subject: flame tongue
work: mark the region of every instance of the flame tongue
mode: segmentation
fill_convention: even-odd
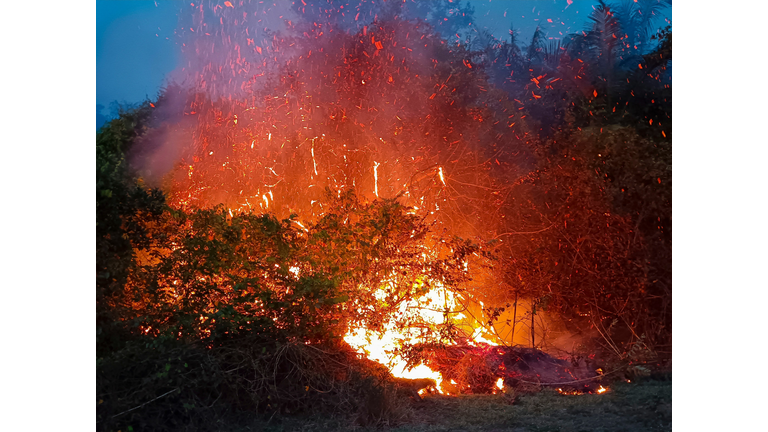
[[[412,379],[423,378],[430,378],[435,380],[438,392],[443,393],[441,388],[442,378],[440,373],[432,370],[423,363],[407,370],[407,361],[397,353],[397,349],[405,344],[414,344],[426,341],[424,335],[412,328],[398,328],[397,323],[415,320],[433,325],[443,324],[445,320],[445,315],[437,310],[443,309],[452,310],[456,302],[454,294],[438,284],[421,297],[400,304],[396,318],[385,323],[381,331],[373,331],[364,327],[353,327],[344,338],[353,348],[370,359],[386,365],[390,370],[393,376]],[[380,289],[376,296],[383,294],[384,290]]]

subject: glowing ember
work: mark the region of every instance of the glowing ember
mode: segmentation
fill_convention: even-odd
[[[378,162],[374,161],[374,167],[373,165],[374,175],[374,192],[377,198],[379,197],[378,188],[378,166],[380,165]]]
[[[497,383],[496,381],[496,386],[499,390],[503,390],[504,388],[504,382],[503,378],[498,378]]]
[[[184,53],[188,62],[185,79],[194,88],[185,99],[189,141],[180,152],[177,171],[168,173],[168,203],[175,208],[203,208],[224,204],[231,214],[268,211],[279,218],[298,213],[304,222],[291,218],[303,232],[329,210],[322,207],[325,189],[340,197],[343,191],[356,190],[363,201],[395,199],[414,210],[409,214],[424,216],[445,232],[461,236],[496,238],[505,223],[497,207],[513,185],[495,182],[488,172],[499,167],[516,166],[516,159],[494,148],[493,154],[480,137],[494,137],[494,141],[524,145],[526,132],[520,132],[522,102],[516,99],[499,100],[499,109],[504,111],[504,129],[495,127],[494,117],[475,107],[459,104],[464,97],[457,82],[470,83],[484,93],[490,84],[468,60],[424,62],[435,51],[449,58],[456,55],[430,29],[415,21],[376,22],[345,34],[324,23],[303,23],[309,30],[296,39],[262,31],[263,2],[228,2],[194,6],[189,12],[196,28],[185,35]],[[394,324],[414,322],[437,326],[449,319],[461,320],[467,344],[497,346],[496,329],[483,327],[489,320],[458,304],[453,292],[435,283],[417,299],[398,304],[395,318],[374,330],[353,322],[344,339],[361,354],[388,366],[396,378],[434,378],[441,393],[441,375],[422,364],[408,370],[397,350],[405,344],[423,343],[430,328]],[[532,79],[539,94],[530,89],[531,98],[538,101],[559,78],[545,80],[545,74]],[[376,298],[384,301],[387,287],[377,287]],[[301,269],[292,266],[288,271],[298,279]],[[470,262],[457,263],[469,274]],[[298,31],[301,26],[287,22],[290,31]],[[504,390],[501,377],[495,387]]]

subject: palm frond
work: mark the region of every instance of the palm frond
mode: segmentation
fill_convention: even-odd
[[[509,35],[510,33],[510,44],[517,46],[518,41],[517,40],[518,33],[514,28],[513,24],[510,24]]]
[[[638,0],[637,5],[633,12],[632,18],[641,36],[642,42],[646,42],[654,31],[661,16],[661,12],[671,5],[671,2],[659,0]]]
[[[598,5],[588,18],[592,26],[586,35],[586,41],[589,46],[593,58],[604,70],[612,67],[616,49],[618,45],[621,29],[619,21],[614,14],[610,7],[600,0]]]
[[[531,42],[527,49],[527,58],[531,61],[539,57],[541,51],[543,47],[544,34],[539,25],[537,27],[532,37]]]
[[[549,41],[549,44],[545,47],[543,51],[544,63],[548,68],[552,69],[556,69],[559,67],[562,56],[566,52],[566,48],[563,46],[562,41],[558,39]]]

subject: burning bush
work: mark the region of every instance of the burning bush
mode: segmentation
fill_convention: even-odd
[[[97,368],[100,428],[123,424],[140,424],[158,430],[161,424],[170,429],[203,427],[209,412],[235,417],[245,411],[274,415],[323,409],[355,414],[359,423],[391,422],[405,415],[402,394],[386,368],[361,356],[340,339],[354,327],[380,331],[386,323],[403,329],[420,327],[422,336],[441,334],[435,324],[412,314],[400,315],[401,307],[438,286],[457,291],[467,279],[466,262],[479,248],[459,239],[443,239],[434,235],[422,217],[391,199],[363,203],[351,192],[336,196],[329,192],[327,204],[333,210],[307,227],[294,216],[280,221],[270,215],[236,214],[222,207],[186,212],[167,209],[162,216],[142,219],[146,241],[134,244],[136,259],[130,269],[124,289],[107,296],[109,313],[117,318],[122,331],[132,335],[127,346],[101,359]],[[145,402],[157,400],[150,409],[143,409]]]
[[[269,215],[237,214],[222,207],[188,213],[169,211],[162,222],[146,228],[153,241],[148,247],[136,248],[140,262],[129,277],[125,296],[118,301],[125,319],[135,320],[144,334],[156,336],[167,334],[184,339],[202,339],[212,345],[241,333],[273,334],[276,339],[310,343],[318,343],[341,337],[354,325],[376,330],[390,319],[401,304],[433,289],[436,285],[457,289],[468,279],[464,266],[468,255],[476,252],[477,247],[458,240],[439,238],[429,233],[429,226],[409,209],[389,199],[362,205],[352,192],[329,199],[331,211],[313,225],[306,227],[294,217],[280,221]],[[425,323],[409,322],[414,327]]]

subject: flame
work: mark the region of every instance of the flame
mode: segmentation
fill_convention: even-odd
[[[503,378],[498,378],[497,382],[496,383],[496,387],[500,390],[504,390],[504,382]]]
[[[486,179],[464,184],[473,162],[468,155],[461,160],[444,160],[437,156],[444,150],[443,140],[433,141],[434,133],[416,137],[407,130],[420,123],[433,127],[430,115],[403,116],[419,98],[434,104],[456,90],[449,81],[453,75],[425,79],[423,88],[415,84],[405,92],[392,90],[394,85],[416,79],[405,65],[418,65],[423,60],[408,45],[410,32],[363,27],[363,35],[370,34],[373,50],[363,52],[369,69],[355,69],[345,50],[319,52],[307,40],[302,47],[278,38],[258,39],[260,24],[250,24],[235,13],[248,7],[241,1],[209,4],[214,13],[205,13],[202,5],[194,11],[197,31],[185,45],[190,62],[187,72],[198,93],[188,101],[185,111],[194,123],[193,139],[180,163],[181,176],[172,176],[168,203],[175,208],[206,207],[224,203],[231,213],[268,211],[276,215],[301,214],[303,222],[292,220],[306,233],[313,220],[324,213],[320,195],[325,188],[339,195],[344,190],[355,188],[368,200],[380,197],[379,184],[385,197],[392,191],[403,190],[399,197],[416,212],[439,219],[448,211],[457,211],[457,189],[491,190]],[[393,319],[376,331],[353,323],[343,339],[361,354],[388,366],[394,376],[404,378],[433,378],[441,394],[442,375],[421,364],[409,369],[397,350],[404,343],[414,344],[425,341],[419,329],[397,327]],[[398,306],[397,321],[412,316],[432,325],[444,324],[446,310],[459,310],[454,293],[433,281],[432,288],[420,297]],[[469,345],[479,344],[498,345],[486,331],[468,317],[457,313],[452,319],[463,319]],[[473,154],[473,147],[462,135],[439,134],[455,154]],[[403,147],[391,149],[399,139],[415,143],[402,156]],[[273,76],[271,69],[279,65],[291,79]],[[452,186],[448,189],[443,166],[450,167]],[[216,38],[205,36],[205,26],[217,28]],[[324,36],[319,23],[307,38]],[[288,271],[298,279],[302,269],[292,266]],[[271,78],[286,79],[273,87],[266,82]],[[488,124],[479,114],[466,119]],[[462,235],[460,230],[441,219],[440,223]],[[324,80],[322,93],[311,83]],[[386,287],[378,287],[377,296],[383,300]],[[462,60],[466,68],[476,71],[468,59]],[[508,129],[507,138],[512,139],[515,129]],[[377,171],[380,164],[386,163],[387,170]],[[464,271],[469,272],[469,262],[463,262]],[[355,95],[363,86],[364,96]],[[367,168],[373,165],[373,179]],[[501,378],[495,386],[503,389]],[[543,96],[530,92],[536,100]],[[435,165],[440,183],[435,181]],[[533,80],[538,85],[543,75]]]
[[[413,344],[424,341],[421,335],[414,329],[397,328],[393,320],[384,324],[382,331],[373,331],[361,326],[352,328],[344,338],[347,343],[368,358],[388,366],[392,375],[396,377],[413,379],[424,378],[430,378],[436,380],[438,393],[445,393],[441,387],[443,379],[441,374],[432,370],[424,364],[420,364],[408,370],[406,360],[396,353],[396,349],[404,343]],[[445,322],[444,314],[437,310],[439,306],[450,309],[457,303],[454,294],[437,283],[433,288],[419,298],[401,303],[398,308],[397,314],[399,318],[407,318],[416,315],[425,322],[437,325]],[[377,291],[375,295],[379,298],[386,296],[383,288]]]
[[[562,388],[558,388],[557,390],[560,394],[567,395],[579,395],[584,394],[584,393],[574,390],[563,390]],[[595,392],[595,393],[600,394],[602,394],[608,391],[608,388],[606,388],[601,385],[600,386]],[[591,391],[588,393],[592,393]]]

